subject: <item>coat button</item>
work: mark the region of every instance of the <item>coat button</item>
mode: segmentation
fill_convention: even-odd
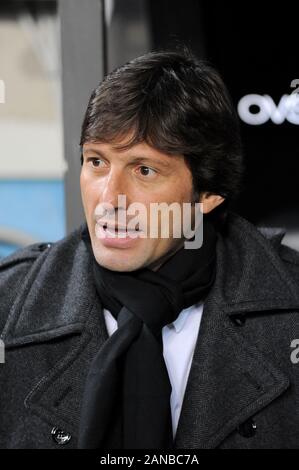
[[[241,314],[237,315],[233,315],[232,317],[232,321],[236,324],[234,325],[240,326],[244,326],[246,321],[246,319],[245,315]]]
[[[245,422],[238,426],[237,430],[240,435],[245,438],[249,438],[253,437],[256,433],[257,426],[255,422],[250,418]]]
[[[38,250],[42,252],[51,247],[51,244],[49,243],[43,243],[38,245]]]
[[[50,243],[42,243],[38,244],[33,247],[32,248],[33,251],[37,251],[41,252],[45,251],[45,250],[50,248],[53,245]]]
[[[54,442],[59,445],[64,445],[68,443],[71,439],[71,434],[64,431],[56,427],[53,427],[51,434]]]

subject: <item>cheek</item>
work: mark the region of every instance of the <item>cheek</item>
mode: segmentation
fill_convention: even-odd
[[[190,182],[190,179],[186,177],[185,179],[183,178],[179,181],[178,181],[176,186],[175,197],[177,201],[181,203],[186,202],[190,202],[192,199],[193,188],[192,183],[192,179]]]
[[[175,203],[177,203],[181,205],[188,202],[192,201],[192,191],[189,187],[177,184],[169,191],[161,192],[155,197],[151,197],[151,201],[146,201],[145,204],[149,210],[150,205],[154,203],[155,204],[165,203],[168,205]]]
[[[82,200],[85,210],[88,208],[92,210],[93,206],[96,205],[97,201],[97,193],[93,185],[89,180],[84,174],[81,174],[80,179],[80,184],[81,190]]]
[[[87,187],[87,180],[84,174],[83,168],[81,171],[80,178],[80,185],[82,197],[84,195]]]

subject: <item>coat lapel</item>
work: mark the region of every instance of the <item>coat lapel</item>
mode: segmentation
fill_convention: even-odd
[[[90,258],[84,244],[80,240],[80,231],[77,236],[64,240],[53,246],[47,256],[41,255],[35,263],[12,308],[2,335],[7,351],[20,347],[39,345],[40,363],[45,362],[44,376],[37,376],[34,386],[24,399],[24,406],[31,412],[37,415],[49,424],[49,437],[53,427],[57,427],[76,437],[80,413],[80,403],[86,376],[91,360],[108,337],[101,304],[95,289],[93,282]],[[75,446],[77,440],[73,437],[69,446]]]
[[[232,321],[237,315],[249,316],[258,312],[268,313],[282,310],[299,309],[299,295],[298,288],[284,266],[270,241],[265,239],[250,223],[235,214],[231,214],[228,233],[224,236],[220,236],[217,245],[217,273],[215,282],[204,303],[204,310],[193,358],[176,435],[175,444],[176,448],[215,448],[234,430],[284,392],[289,386],[289,378],[258,349],[253,341],[248,341],[241,328]],[[276,236],[274,243],[280,243]]]
[[[289,386],[289,380],[279,369],[269,362],[253,344],[249,344],[217,304],[206,303],[186,389],[177,431],[175,445],[179,448],[215,448],[229,434],[249,418],[281,394]]]
[[[49,433],[52,428],[58,428],[72,435],[72,446],[76,447],[81,408],[81,399],[83,394],[86,377],[92,360],[98,351],[108,338],[108,334],[104,322],[102,315],[102,309],[98,300],[96,300],[90,311],[90,316],[83,332],[78,335],[69,335],[63,339],[64,347],[68,352],[58,360],[54,368],[47,372],[47,374],[38,382],[25,399],[25,405],[27,409],[36,414],[49,423]]]

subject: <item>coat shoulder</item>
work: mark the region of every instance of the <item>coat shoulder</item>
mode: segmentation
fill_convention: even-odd
[[[27,290],[33,283],[36,277],[40,275],[42,266],[45,274],[45,272],[56,272],[60,270],[65,272],[69,270],[73,265],[74,256],[81,238],[82,231],[85,226],[84,224],[64,238],[54,243],[36,243],[18,250],[11,255],[0,260],[0,335],[2,333],[13,305],[20,295],[27,296]]]
[[[13,303],[22,287],[26,278],[35,262],[44,251],[49,250],[52,244],[48,243],[36,243],[20,249],[8,256],[0,260],[0,295],[1,299],[0,306],[0,332],[2,331]]]
[[[20,264],[28,262],[33,262],[39,256],[41,252],[45,251],[45,249],[50,248],[52,244],[50,243],[36,243],[19,249],[10,255],[4,258],[0,259],[0,273],[6,270],[5,269],[20,265]]]
[[[233,223],[237,223],[239,227],[243,232],[247,233],[247,232],[251,233],[252,237],[255,241],[261,240],[260,235],[267,244],[262,243],[267,248],[269,253],[273,250],[278,257],[288,273],[294,278],[297,283],[298,280],[298,288],[299,286],[299,252],[296,250],[284,244],[284,238],[287,233],[286,227],[275,227],[260,225],[256,225],[236,213],[232,212],[230,215]],[[259,236],[255,237],[258,232]]]
[[[299,267],[299,251],[298,251],[283,244],[281,244],[279,252],[280,252],[280,256],[286,263],[293,264]]]
[[[69,248],[76,246],[85,225],[83,225],[66,237],[56,242],[36,243],[20,249],[8,256],[0,260],[0,336],[6,323],[8,316],[15,301],[19,295],[30,276],[34,277],[35,273],[39,271],[35,267],[41,266],[53,251],[53,263],[61,262],[62,254],[70,251]]]
[[[284,244],[283,243],[284,237],[287,231],[285,228],[259,227],[257,227],[260,232],[266,238],[271,242],[272,246],[276,249],[278,253],[280,258],[287,269],[295,278],[299,282],[299,252],[296,250]]]
[[[280,257],[283,261],[287,268],[292,274],[298,283],[298,287],[299,285],[299,252],[285,245],[281,244],[279,248],[279,253]]]

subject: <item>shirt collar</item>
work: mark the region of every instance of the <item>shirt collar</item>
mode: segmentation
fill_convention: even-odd
[[[175,329],[177,334],[178,333],[183,329],[183,328],[187,319],[187,318],[194,309],[197,308],[198,304],[196,304],[182,310],[176,320],[169,325],[168,326],[172,325]]]

